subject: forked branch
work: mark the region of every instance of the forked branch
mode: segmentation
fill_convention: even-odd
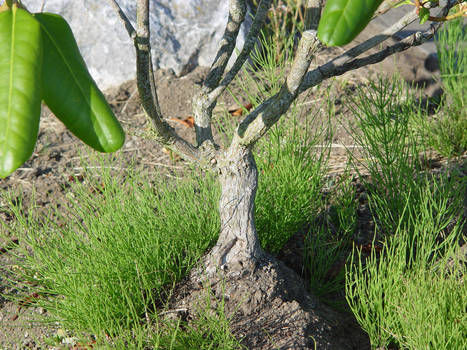
[[[303,33],[290,71],[285,82],[278,93],[266,101],[252,112],[241,122],[233,139],[231,147],[236,147],[241,146],[246,147],[250,147],[270,129],[289,108],[291,104],[298,94],[299,88],[313,58],[321,45],[314,30],[310,30]]]
[[[195,125],[197,144],[201,145],[207,141],[209,145],[214,145],[211,126],[212,112],[216,104],[219,97],[233,80],[249,56],[255,44],[266,17],[272,1],[270,0],[261,0],[256,12],[254,20],[248,33],[243,47],[241,52],[236,59],[232,67],[226,74],[220,83],[220,81],[225,70],[226,65],[232,54],[235,46],[236,36],[227,36],[228,31],[233,16],[229,15],[229,20],[227,24],[226,33],[223,40],[231,39],[232,42],[229,47],[228,55],[221,55],[224,45],[222,45],[217,57],[224,56],[224,63],[221,69],[216,69],[216,59],[207,76],[206,82],[200,92],[193,98],[193,107],[195,118]],[[231,2],[231,6],[230,13],[234,10]],[[238,29],[236,35],[238,34]]]
[[[348,51],[332,60],[333,64],[337,66],[346,63],[364,53],[383,42],[394,35],[399,32],[408,25],[412,23],[419,18],[418,14],[417,14],[415,9],[408,13],[380,34],[370,38],[348,50]],[[432,6],[428,4],[427,6]]]
[[[286,112],[297,95],[331,77],[340,75],[346,72],[379,62],[393,54],[421,44],[431,39],[439,28],[439,24],[434,24],[427,30],[423,32],[418,32],[407,38],[374,54],[359,59],[355,58],[385,40],[418,18],[417,14],[413,12],[408,14],[382,33],[354,47],[335,59],[309,72],[304,71],[300,79],[296,80],[299,75],[294,71],[294,67],[308,67],[310,57],[302,54],[298,51],[291,71],[279,93],[265,101],[252,112],[241,122],[233,139],[231,147],[240,145],[248,147],[254,144],[273,125],[278,121],[282,114]],[[294,90],[289,90],[289,81],[300,81],[300,85]],[[454,4],[450,2],[441,10],[441,14],[447,14]],[[320,46],[318,39],[314,37],[312,54],[316,52]],[[308,40],[312,40],[311,30],[307,36]]]
[[[136,36],[136,31],[124,12],[115,0],[109,0],[110,3],[113,8],[117,14],[119,18],[125,27],[130,38],[134,40]]]
[[[232,54],[236,44],[238,33],[246,15],[246,4],[245,0],[230,0],[229,13],[227,24],[215,59],[205,80],[203,88],[211,92],[218,84],[224,73],[227,64]]]
[[[261,0],[260,4],[259,4],[252,24],[247,36],[242,50],[235,61],[231,69],[227,73],[221,82],[216,88],[209,92],[208,98],[207,100],[209,104],[215,103],[218,97],[222,94],[238,73],[249,56],[257,41],[261,29],[264,24],[268,11],[271,5],[272,0]]]
[[[203,86],[199,92],[194,96],[193,101],[194,124],[195,128],[197,145],[199,146],[203,145],[206,150],[211,152],[214,151],[214,143],[211,124],[212,112],[215,105],[208,100],[207,94],[217,86],[224,73],[227,64],[231,56],[236,45],[237,38],[241,25],[246,17],[246,4],[245,0],[230,0],[228,21],[227,22],[218,52],[204,82]]]
[[[227,63],[232,54],[240,26],[245,16],[245,1],[231,0],[229,18],[221,46],[203,87],[194,100],[194,110],[198,145],[209,145],[206,147],[196,148],[178,136],[175,132],[163,119],[159,106],[153,74],[149,38],[149,0],[137,0],[137,26],[135,30],[115,1],[110,0],[113,6],[124,23],[128,33],[134,40],[137,56],[137,80],[143,107],[150,118],[157,133],[159,141],[191,160],[200,159],[214,150],[211,126],[212,111],[219,96],[234,78],[249,55],[266,17],[272,0],[262,0],[260,4],[243,49],[232,68],[221,81]],[[231,149],[238,147],[250,147],[270,129],[288,109],[298,94],[320,83],[324,80],[367,65],[379,62],[393,54],[421,44],[433,37],[440,24],[433,24],[429,30],[418,32],[411,36],[375,53],[362,58],[356,58],[384,41],[418,18],[417,12],[413,11],[406,15],[388,29],[358,45],[332,60],[308,72],[311,59],[321,46],[314,30],[308,30],[303,33],[291,70],[279,92],[264,102],[252,112],[240,123],[231,145]],[[319,21],[321,10],[322,0],[310,0],[306,2],[309,25],[315,27]],[[455,2],[449,1],[439,14],[445,17]],[[308,8],[319,9],[310,12]]]

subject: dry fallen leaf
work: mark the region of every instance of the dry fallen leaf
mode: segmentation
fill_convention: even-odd
[[[229,109],[229,113],[233,116],[242,116],[243,114],[244,109],[247,109],[245,110],[250,111],[252,108],[253,107],[251,103],[248,103],[242,107],[233,109]]]
[[[192,128],[194,127],[194,118],[191,116],[189,116],[185,119],[171,118],[169,119],[175,121],[187,127]]]

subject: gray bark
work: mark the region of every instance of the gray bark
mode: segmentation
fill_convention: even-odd
[[[229,148],[219,163],[219,177],[222,189],[219,205],[221,225],[220,235],[217,243],[208,257],[206,269],[209,275],[219,268],[227,272],[237,272],[246,268],[248,264],[254,263],[263,256],[256,230],[254,217],[255,209],[255,198],[258,180],[258,174],[255,160],[249,147]]]

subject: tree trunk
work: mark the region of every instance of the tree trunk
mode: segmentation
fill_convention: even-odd
[[[342,321],[342,316],[320,304],[317,298],[309,294],[301,278],[284,264],[271,255],[263,251],[260,245],[255,225],[255,198],[258,182],[258,174],[256,164],[250,148],[241,146],[229,148],[217,161],[220,181],[222,188],[219,208],[221,225],[218,242],[204,260],[204,264],[193,270],[190,278],[177,286],[177,291],[169,307],[176,310],[184,310],[183,319],[197,319],[196,306],[209,299],[208,305],[214,313],[221,309],[228,321],[231,332],[247,349],[303,349],[318,348],[322,350],[334,350],[369,349],[367,338],[356,325],[350,325],[348,320]]]
[[[255,225],[255,199],[258,182],[258,176],[256,164],[250,148],[237,147],[226,151],[223,158],[219,163],[219,174],[222,191],[219,205],[221,225],[220,235],[217,243],[209,255],[207,263],[207,272],[211,273],[220,268],[224,271],[233,272],[242,270],[254,263],[264,255],[260,245]]]

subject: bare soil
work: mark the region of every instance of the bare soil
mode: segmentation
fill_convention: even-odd
[[[318,299],[310,294],[301,277],[301,263],[297,261],[303,248],[299,233],[278,255],[286,264],[273,258],[268,258],[241,276],[219,283],[213,282],[213,300],[229,295],[232,302],[229,307],[238,304],[238,300],[244,298],[245,291],[257,291],[234,314],[232,329],[234,334],[244,339],[244,345],[251,349],[269,349],[275,346],[281,349],[304,349],[313,348],[313,339],[319,344],[318,349],[369,349],[369,341],[350,314],[337,312],[321,304]],[[80,158],[86,158],[88,149],[65,129],[63,125],[44,106],[42,114],[38,141],[33,155],[25,164],[8,178],[0,180],[0,191],[16,191],[27,209],[30,205],[34,194],[36,209],[45,214],[56,204],[61,202],[68,191],[69,182],[83,171]],[[170,177],[177,176],[184,163],[145,136],[149,128],[138,102],[135,81],[130,81],[106,93],[108,100],[126,131],[127,137],[125,145],[119,152],[129,163],[155,174]],[[20,308],[16,303],[0,298],[0,349],[38,349],[47,348],[42,341],[45,337],[51,337],[61,331],[58,325],[33,325],[30,320],[39,314],[47,314],[46,310],[34,308]],[[186,76],[178,78],[166,71],[156,71],[160,104],[163,114],[181,135],[194,141],[194,130],[180,122],[191,115],[191,98],[206,74],[206,68],[199,67]],[[342,98],[337,98],[336,103],[337,118],[334,122],[333,151],[331,157],[331,173],[340,174],[347,163],[346,146],[352,149],[352,138],[338,120],[349,118]],[[352,72],[337,79],[335,94],[344,94],[349,91],[344,86],[365,84],[379,72],[393,73],[395,65],[392,57],[382,64]],[[398,57],[400,72],[407,80],[424,82],[433,90],[432,73],[425,69],[420,53],[414,52]],[[8,282],[6,273],[1,267],[9,262],[7,247],[8,241],[16,239],[5,232],[0,241],[0,294],[14,292],[16,287]],[[179,284],[179,292],[172,301],[173,305],[190,304],[202,293],[203,287],[187,279]],[[217,107],[215,113],[239,107],[227,93]],[[315,105],[323,102],[323,96],[316,90],[298,103]],[[5,222],[6,232],[13,219],[2,208],[6,203],[0,203],[0,219]],[[319,63],[340,49],[333,49],[325,56],[318,57]],[[249,102],[240,96],[242,104]],[[366,225],[363,213],[361,225]]]

